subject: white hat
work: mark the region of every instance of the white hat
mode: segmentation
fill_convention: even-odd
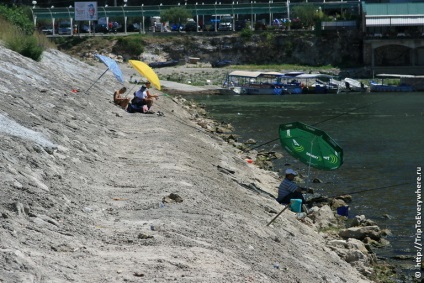
[[[296,176],[297,174],[298,176],[297,172],[292,169],[288,168],[290,169],[288,169],[285,171],[286,175],[291,174]]]

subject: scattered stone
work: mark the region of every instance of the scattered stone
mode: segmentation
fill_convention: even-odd
[[[19,216],[27,216],[30,209],[28,206],[24,206],[22,203],[17,202],[14,206],[15,210]]]
[[[251,144],[249,145],[253,144],[256,144],[257,143],[256,140],[255,140],[251,138],[249,139],[244,143],[247,144]]]
[[[179,203],[183,202],[183,199],[178,195],[174,193],[171,193],[170,195],[163,198],[162,201],[164,203],[171,203],[175,202]]]
[[[140,272],[136,272],[135,271],[134,276],[139,277],[144,277],[145,275],[145,274]]]
[[[140,233],[138,236],[138,239],[148,239],[155,238],[151,235],[148,235]]]
[[[367,226],[363,227],[353,227],[339,231],[339,235],[344,238],[353,238],[361,240],[366,239],[364,238],[369,237],[372,239],[377,241],[381,239],[381,231],[379,227],[377,226]]]
[[[336,209],[340,207],[341,207],[348,205],[341,199],[333,199],[331,202],[331,208],[335,210]]]
[[[367,219],[366,218],[364,215],[357,215],[353,221],[352,221],[351,225],[352,227],[361,226],[374,226],[376,225],[374,221]]]
[[[351,203],[353,198],[352,197],[351,195],[340,195],[342,196],[337,196],[336,199],[338,199],[342,200],[346,203]]]

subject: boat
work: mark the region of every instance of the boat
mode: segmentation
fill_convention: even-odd
[[[380,83],[378,83],[374,81],[370,81],[370,91],[373,92],[412,92],[416,90],[412,87],[412,86],[404,84],[395,85],[391,85]]]
[[[351,78],[345,78],[344,81],[347,89],[352,90],[350,91],[361,92],[365,92],[368,90],[368,86],[364,84],[363,83],[358,81]]]
[[[368,91],[368,86],[356,80],[349,78],[345,78],[342,80],[337,80],[333,78],[330,79],[330,84],[338,88],[337,93],[346,92],[364,92]]]
[[[411,75],[388,74],[379,74],[375,76],[381,79],[381,83],[374,81],[375,80],[370,81],[370,91],[373,92],[411,92],[415,91],[415,88],[411,85],[408,84],[403,81],[404,78],[411,78],[415,76]],[[393,79],[400,79],[399,84],[386,84],[384,83],[384,79],[388,79],[386,78]]]
[[[161,62],[154,62],[147,64],[152,68],[157,68],[168,67],[175,66],[179,64],[179,61],[177,60],[167,60],[169,61]]]
[[[264,72],[238,71],[234,71],[227,75],[227,76],[223,86],[232,90],[235,94],[258,95],[279,95],[287,93],[287,89],[282,85],[280,77],[284,76],[284,74],[277,72]]]
[[[211,66],[214,68],[218,68],[228,66],[232,63],[231,62],[230,60],[219,60],[217,61],[211,62]]]
[[[316,73],[310,74],[301,74],[294,77],[301,82],[302,89],[302,93],[335,93],[339,92],[339,86],[333,83],[331,79],[335,79],[331,75]]]
[[[227,75],[226,81],[224,83],[224,87],[232,89],[235,93],[242,94],[255,94],[260,95],[264,94],[273,95],[291,94],[314,93],[336,93],[340,87],[331,83],[330,80],[334,76],[323,74],[305,74],[302,72],[291,72],[287,73],[271,72],[261,72],[235,71]]]

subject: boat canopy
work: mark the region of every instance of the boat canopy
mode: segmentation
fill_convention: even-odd
[[[377,74],[376,77],[383,78],[408,78],[423,77],[421,76],[410,75],[402,74]]]
[[[328,78],[330,79],[334,77],[335,76],[324,74],[301,74],[297,76],[294,78],[299,79],[311,79],[324,78]]]
[[[272,77],[272,78],[281,76],[284,74],[277,72],[262,72],[256,71],[258,72],[244,71],[234,71],[230,73],[229,76],[234,77],[256,78],[262,77],[267,78]]]

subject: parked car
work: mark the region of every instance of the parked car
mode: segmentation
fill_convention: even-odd
[[[41,28],[41,32],[44,34],[48,35],[52,35],[53,33],[53,27],[51,26],[44,26],[42,27]]]
[[[197,23],[193,21],[190,21],[186,23],[184,29],[186,32],[189,31],[197,31],[201,28],[197,25]]]
[[[94,29],[95,32],[98,33],[108,33],[109,29],[108,31],[108,26],[105,24],[97,24]]]
[[[79,32],[82,33],[90,33],[90,29],[89,25],[84,25],[86,24],[82,25],[81,26]]]
[[[232,23],[230,22],[220,22],[218,27],[218,31],[231,31],[232,29]]]
[[[130,32],[139,32],[141,29],[140,24],[136,23],[131,23],[133,24],[129,24],[127,27],[127,31]]]
[[[172,24],[171,27],[171,31],[183,31],[184,29],[184,25],[178,24]]]
[[[247,21],[245,20],[239,20],[235,21],[235,29],[236,31],[240,31],[244,29],[244,28],[249,25],[247,25]]]
[[[63,22],[59,24],[58,33],[60,35],[70,35],[72,34],[72,30],[71,26],[69,22]]]

